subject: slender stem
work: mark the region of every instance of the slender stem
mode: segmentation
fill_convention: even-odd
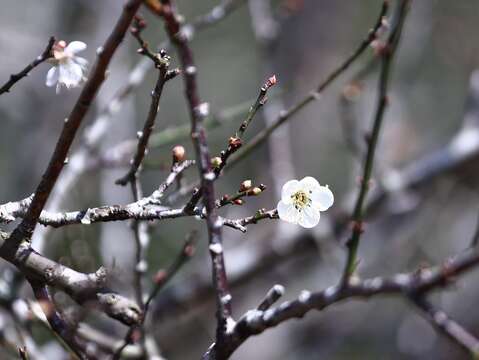
[[[15,84],[24,77],[28,76],[29,72],[52,56],[52,48],[55,43],[56,39],[52,36],[49,40],[47,45],[42,54],[37,57],[21,71],[19,73],[10,75],[9,79],[0,89],[0,95],[4,94],[9,92],[13,85]]]
[[[388,104],[388,92],[392,62],[397,49],[410,0],[402,0],[399,8],[399,12],[396,23],[394,24],[390,35],[384,48],[379,55],[382,57],[381,67],[378,84],[378,100],[375,112],[373,125],[371,133],[368,139],[368,146],[361,181],[361,185],[352,216],[353,227],[351,237],[347,240],[348,253],[346,262],[342,277],[342,284],[346,286],[356,267],[356,261],[358,248],[361,235],[363,231],[363,209],[369,188],[374,163],[375,153],[386,108]]]
[[[226,150],[222,151],[220,155],[220,163],[215,167],[214,172],[215,179],[219,177],[222,171],[227,164],[228,160],[242,145],[242,137],[258,111],[265,103],[267,99],[267,93],[270,88],[275,85],[277,81],[274,75],[267,79],[267,80],[260,89],[260,91],[254,103],[250,108],[246,117],[240,126],[234,137],[230,137]],[[186,211],[192,210],[196,206],[202,195],[202,189],[193,192],[191,199],[187,202]]]
[[[149,138],[153,131],[155,125],[155,121],[159,110],[159,104],[164,85],[167,81],[168,63],[166,53],[162,52],[161,60],[163,60],[159,66],[159,73],[155,87],[151,94],[152,98],[148,115],[142,131],[138,135],[139,141],[138,141],[136,153],[132,161],[130,169],[126,175],[116,181],[116,184],[123,185],[123,186],[130,182],[134,181],[143,160],[146,154]]]
[[[194,246],[196,234],[190,234],[181,251],[174,261],[166,271],[159,271],[155,276],[155,284],[143,306],[143,316],[140,325],[135,325],[130,328],[125,336],[123,344],[115,351],[112,360],[119,359],[123,350],[130,344],[132,343],[132,335],[135,330],[140,330],[144,323],[151,303],[159,292],[166,284],[191,257],[194,253]]]
[[[479,340],[470,333],[458,323],[447,315],[444,311],[437,309],[428,301],[422,296],[410,296],[409,300],[421,311],[421,315],[427,319],[436,329],[454,342],[461,348],[466,351],[475,359],[479,354]]]

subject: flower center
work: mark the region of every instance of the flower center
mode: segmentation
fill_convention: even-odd
[[[291,196],[294,205],[296,209],[300,211],[307,206],[310,206],[311,200],[308,196],[306,192],[302,190],[299,190]]]

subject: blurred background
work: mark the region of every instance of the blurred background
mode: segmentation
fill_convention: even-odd
[[[479,4],[472,0],[413,0],[394,67],[390,98],[376,160],[372,210],[360,246],[359,276],[391,275],[434,264],[467,248],[475,231],[478,211],[479,97],[479,46],[477,40]],[[246,205],[222,208],[221,215],[234,219],[252,215],[260,208],[275,209],[283,182],[310,175],[332,188],[337,202],[312,232],[273,219],[250,226],[246,235],[229,228],[223,229],[227,268],[231,281],[235,317],[256,306],[273,283],[286,286],[285,300],[296,298],[302,289],[319,290],[336,283],[346,255],[344,244],[348,229],[345,222],[353,207],[365,143],[364,134],[371,125],[376,98],[378,63],[372,47],[317,100],[285,124],[266,142],[217,181],[217,195],[235,193],[243,179],[269,187],[261,196],[246,199]],[[237,7],[216,25],[196,31],[192,40],[202,99],[208,101],[217,119],[207,132],[212,155],[224,149],[267,78],[275,73],[279,84],[269,93],[269,100],[246,131],[246,141],[276,118],[278,113],[306,96],[359,45],[375,22],[383,2],[376,0],[351,1],[315,0],[236,0]],[[459,359],[467,356],[439,334],[403,299],[382,297],[366,301],[350,301],[319,312],[311,311],[304,319],[290,321],[249,340],[231,357],[235,359]],[[198,359],[215,338],[214,297],[210,288],[210,264],[204,223],[191,217],[151,223],[146,288],[157,270],[168,266],[181,248],[188,231],[199,230],[196,254],[158,296],[147,323],[163,355],[169,359]],[[47,164],[61,128],[80,90],[63,91],[59,96],[44,84],[49,65],[44,63],[16,85],[11,92],[0,97],[0,203],[22,199],[33,192]],[[6,80],[42,52],[51,34],[66,41],[82,40],[89,46],[81,55],[93,63],[96,49],[104,42],[120,12],[123,1],[45,0],[41,2],[1,0],[0,79]],[[156,74],[150,69],[143,82],[121,101],[121,109],[109,117],[108,128],[86,158],[88,165],[54,208],[65,211],[132,201],[130,189],[113,184],[125,171],[130,155],[115,157],[118,145],[135,138],[146,117]],[[134,241],[128,222],[83,226],[75,225],[49,231],[43,240],[33,244],[45,254],[80,271],[94,271],[103,264],[110,270],[113,289],[133,297]],[[168,173],[173,145],[181,144],[187,149],[187,158],[195,158],[188,136],[175,136],[168,140],[160,133],[190,124],[180,77],[168,83],[162,97],[156,128],[142,178],[145,193],[150,195]],[[479,314],[476,310],[478,277],[473,272],[449,289],[433,295],[433,302],[479,336]],[[95,123],[142,57],[136,53],[137,43],[128,35],[112,62],[108,78],[84,123],[84,128]],[[79,310],[59,292],[55,300],[83,322],[120,340],[127,329],[96,313]],[[211,10],[219,0],[177,0],[177,4],[187,23]],[[41,325],[33,325],[34,338],[47,358],[64,358],[61,347]],[[162,21],[143,9],[148,26],[143,35],[153,46],[166,39]],[[5,336],[10,336],[11,320],[3,313],[1,323]],[[198,172],[193,167],[185,174],[185,184],[196,179]],[[84,146],[85,138],[79,135],[72,153]],[[31,297],[29,288],[25,285],[20,296]],[[174,204],[180,207],[186,198],[176,198]],[[173,65],[177,64],[176,54],[170,50]],[[5,277],[10,266],[1,264]]]

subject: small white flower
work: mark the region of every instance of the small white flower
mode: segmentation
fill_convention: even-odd
[[[320,219],[320,211],[326,211],[334,203],[334,196],[330,189],[326,186],[321,186],[315,178],[311,177],[304,177],[301,181],[295,180],[289,181],[283,185],[282,192],[282,197],[277,206],[278,216],[283,220],[294,224],[298,224],[306,228],[311,228],[317,225]]]
[[[73,41],[67,45],[63,40],[56,43],[53,48],[53,57],[48,61],[54,66],[47,72],[46,85],[50,87],[56,85],[56,93],[59,93],[62,85],[68,89],[79,86],[82,81],[86,80],[85,74],[87,67],[88,61],[81,57],[76,56],[77,53],[86,49],[87,45],[80,41]]]

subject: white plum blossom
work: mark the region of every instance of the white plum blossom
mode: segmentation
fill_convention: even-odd
[[[281,199],[277,206],[278,216],[284,221],[299,225],[306,228],[311,228],[315,226],[319,223],[321,211],[326,211],[334,203],[334,196],[331,190],[326,186],[321,186],[315,178],[308,176],[299,181],[295,180],[289,181],[283,185]]]
[[[87,69],[88,61],[82,57],[76,56],[77,53],[86,49],[87,45],[83,42],[79,41],[73,41],[67,45],[65,41],[61,40],[56,43],[53,48],[53,57],[48,60],[54,66],[47,72],[46,85],[50,87],[56,85],[56,93],[58,94],[62,86],[64,86],[68,89],[79,86],[86,78],[84,75]]]

